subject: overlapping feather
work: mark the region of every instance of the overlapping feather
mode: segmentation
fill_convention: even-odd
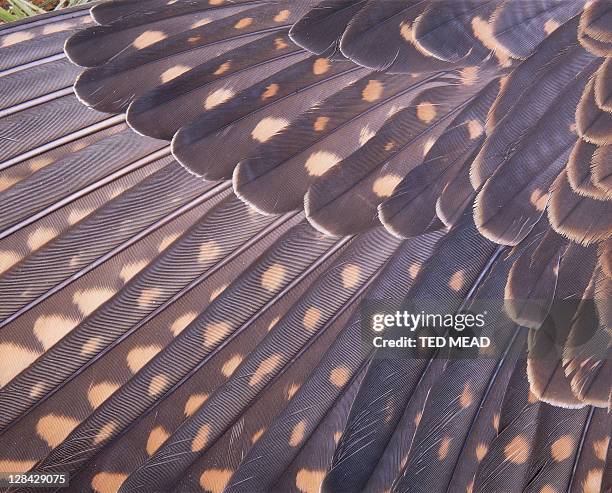
[[[1,105],[0,128],[18,135],[0,150],[0,185],[8,205],[0,238],[3,330],[0,347],[12,362],[1,367],[2,443],[23,443],[17,450],[0,450],[0,470],[68,471],[74,474],[70,490],[115,491],[119,489],[235,491],[361,491],[428,491],[434,483],[439,491],[499,491],[517,486],[528,491],[596,490],[601,485],[608,449],[609,415],[584,405],[609,407],[610,179],[610,9],[607,2],[535,2],[524,10],[516,2],[340,1],[141,2],[116,0],[91,9],[98,25],[73,36],[65,45],[71,60],[88,67],[75,86],[79,99],[104,112],[128,111],[128,122],[138,133],[173,141],[172,151],[189,170],[210,179],[232,179],[240,199],[231,196],[227,185],[204,184],[178,168],[164,142],[128,134],[122,119],[84,110],[69,92],[68,77],[41,84],[47,69],[64,64],[58,48],[76,24],[90,19],[77,11],[60,20],[0,32],[0,45],[8,50],[0,65],[0,86],[19,89],[32,73],[36,88],[20,90]],[[488,295],[501,302],[505,285],[508,316],[493,338],[512,341],[506,351],[468,361],[425,360],[371,361],[355,345],[362,325],[357,306],[366,297],[437,298],[458,309]],[[295,215],[263,217],[240,200],[270,214],[300,210],[305,195],[308,217],[320,230],[338,235],[365,231],[353,239],[326,238]],[[560,331],[551,333],[546,324],[556,302],[576,302]],[[514,331],[516,322],[532,327],[525,354],[525,330]],[[404,242],[378,228],[377,212],[385,226]],[[431,252],[446,225],[453,228]],[[494,243],[517,245],[508,254]]]

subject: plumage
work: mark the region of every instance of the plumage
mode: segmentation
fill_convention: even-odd
[[[68,492],[348,492],[600,492],[609,486],[611,273],[610,88],[611,12],[608,1],[412,0],[188,0],[113,0],[0,27],[0,472],[69,472]],[[376,328],[376,316],[397,310],[458,316],[483,315],[484,325],[463,330],[457,317],[450,325],[418,321],[406,331]],[[392,348],[375,346],[395,334],[479,341],[480,348]]]
[[[566,168],[568,181],[572,189],[577,193],[584,196],[596,199],[605,199],[607,194],[605,189],[599,186],[594,180],[592,169],[594,166],[594,155],[598,148],[582,139],[578,139],[572,150],[568,160]]]
[[[132,55],[165,39],[172,39],[173,35],[188,31],[190,36],[198,36],[202,30],[198,28],[210,23],[208,30],[213,29],[220,33],[216,36],[210,36],[203,45],[221,41],[231,38],[231,29],[242,18],[248,18],[252,21],[233,33],[240,36],[254,33],[253,18],[242,14],[256,15],[268,11],[272,2],[248,0],[233,2],[239,8],[228,8],[224,5],[214,4],[207,5],[199,2],[176,2],[169,5],[158,5],[150,11],[139,10],[128,16],[122,16],[113,20],[108,26],[95,26],[81,31],[67,41],[66,47],[68,55],[73,62],[84,67],[95,67],[120,55],[120,58]],[[192,48],[200,46],[201,38],[196,40]],[[176,54],[176,52],[164,53],[163,57]],[[143,54],[152,52],[146,50]],[[258,9],[259,4],[264,7]]]
[[[612,111],[612,102],[610,101],[612,90],[610,81],[612,76],[612,62],[610,58],[606,58],[606,59],[599,68],[595,77],[594,87],[595,99],[598,106],[601,110],[609,112]]]
[[[537,330],[542,326],[549,314],[557,289],[557,284],[561,260],[567,248],[567,243],[565,239],[549,228],[545,229],[543,224],[542,231],[538,231],[532,240],[533,247],[520,255],[514,262],[510,270],[505,288],[506,311],[517,324]]]
[[[384,124],[387,119],[408,104],[422,88],[438,86],[437,77],[418,77],[409,81],[399,76],[365,72],[354,82],[314,107],[290,124],[277,135],[256,149],[256,154],[240,161],[234,172],[233,183],[236,193],[259,210],[268,213],[276,213],[303,207],[303,198],[312,184],[340,162],[368,143]]]
[[[538,0],[524,4],[520,2],[504,1],[497,8],[492,16],[492,34],[498,50],[510,57],[525,59],[531,54],[536,46],[546,38],[549,34],[581,12],[584,3],[580,1],[573,1],[557,2],[553,0]]]
[[[607,240],[612,233],[609,228],[609,221],[612,204],[606,200],[598,200],[581,196],[572,191],[565,172],[562,172],[553,184],[550,200],[550,206],[547,210],[549,219],[554,229],[575,242],[587,245],[592,243]]]
[[[275,133],[266,127],[271,126],[275,131],[294,115],[298,115],[310,108],[313,104],[329,95],[337,87],[351,82],[362,70],[347,62],[338,62],[332,65],[325,59],[309,56],[302,52],[295,62],[279,74],[269,75],[259,83],[253,84],[210,112],[206,112],[193,122],[181,128],[175,135],[172,142],[173,151],[181,163],[190,170],[209,179],[230,179],[235,166],[241,158],[255,151],[261,142],[267,140],[269,133]],[[224,146],[219,149],[220,136],[234,138],[236,144],[231,151]]]
[[[396,234],[404,236],[415,236],[425,231],[437,218],[436,202],[447,190],[454,198],[459,197],[468,198],[472,193],[471,184],[461,189],[455,180],[459,175],[467,175],[471,161],[479,150],[484,140],[484,127],[488,109],[496,97],[499,89],[499,80],[495,79],[463,108],[429,149],[425,148],[426,153],[422,164],[413,168],[398,185],[391,196],[379,206],[380,219],[385,226]],[[459,207],[452,207],[453,213],[460,214],[463,209]],[[453,223],[442,218],[447,226]]]
[[[467,105],[480,86],[486,83],[486,78],[482,83],[474,82],[472,87],[458,93],[456,81],[440,79],[439,86],[422,91],[407,107],[389,118],[383,127],[360,149],[328,171],[310,187],[305,198],[305,212],[311,223],[321,230],[340,236],[353,233],[377,224],[377,207],[383,199],[391,195],[403,176],[411,169],[421,165],[427,142],[435,141],[458,113]],[[361,212],[348,216],[349,211],[355,207]]]
[[[612,146],[601,146],[595,151],[591,162],[592,166],[592,171],[593,181],[595,185],[603,189],[607,195],[612,187],[612,171],[611,167],[612,157]]]
[[[593,78],[585,89],[582,97],[576,109],[576,119],[577,133],[583,140],[599,146],[608,145],[612,142],[609,137],[609,131],[612,124],[612,116],[607,112],[601,110],[598,106],[595,97],[595,79]]]
[[[168,140],[184,125],[198,119],[208,100],[208,107],[212,110],[214,106],[214,94],[221,94],[222,88],[230,88],[235,92],[267,77],[272,73],[296,63],[304,58],[303,51],[291,43],[285,30],[278,33],[272,33],[229,51],[187,72],[186,76],[180,77],[182,69],[176,72],[176,79],[170,79],[163,85],[135,101],[129,108],[127,114],[129,124],[140,133]],[[153,122],[164,122],[163,114],[177,114],[177,118],[160,125]],[[201,99],[203,105],[193,105],[193,98]],[[216,103],[223,102],[220,97]]]
[[[318,4],[291,27],[290,34],[292,40],[298,45],[312,53],[330,58],[342,57],[339,47],[342,36],[352,18],[366,5],[367,0],[361,0],[356,2],[352,0],[328,0]]]
[[[452,62],[461,62],[467,59],[477,62],[486,58],[489,54],[489,47],[482,44],[479,40],[483,27],[490,18],[498,2],[494,1],[478,1],[466,0],[457,2],[448,1],[430,2],[426,9],[415,21],[412,27],[414,42],[418,49],[441,60]]]
[[[512,389],[515,402],[506,401],[501,411],[499,434],[491,445],[475,478],[474,491],[503,491],[508,488],[526,489],[530,491],[539,491],[543,488],[566,489],[572,486],[574,470],[576,445],[580,443],[582,435],[592,422],[592,416],[588,409],[569,410],[534,401],[529,396],[529,390],[523,385]],[[597,418],[607,421],[609,417],[598,414]],[[517,385],[516,380],[511,378],[510,386]]]

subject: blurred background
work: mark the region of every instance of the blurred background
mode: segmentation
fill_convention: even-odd
[[[55,10],[85,4],[89,2],[88,0],[5,0],[0,0],[0,24],[19,20],[36,15]]]

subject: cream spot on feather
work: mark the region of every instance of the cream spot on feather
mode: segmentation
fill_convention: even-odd
[[[275,47],[277,50],[281,50],[286,48],[289,46],[286,41],[282,38],[277,38],[274,40],[275,46]]]
[[[75,209],[70,212],[67,218],[68,224],[73,225],[79,222],[83,219],[91,214],[95,209],[93,208],[87,208],[85,209]]]
[[[200,485],[203,490],[212,493],[222,493],[225,489],[233,473],[233,471],[229,469],[208,469],[203,472],[200,477]]]
[[[264,272],[261,277],[261,286],[265,289],[270,292],[274,292],[279,289],[282,285],[286,276],[286,268],[277,262],[269,267]]]
[[[551,455],[554,461],[561,462],[571,457],[575,449],[575,443],[573,438],[569,435],[565,435],[556,440],[551,446]]]
[[[80,356],[90,356],[96,353],[103,345],[103,341],[101,337],[92,337],[85,342],[82,347],[80,351]]]
[[[74,24],[70,22],[56,22],[51,24],[44,27],[42,33],[44,35],[52,34],[60,32],[64,32],[71,29],[75,28]]]
[[[306,311],[303,318],[303,323],[306,329],[310,331],[314,331],[316,329],[320,319],[321,319],[322,314],[321,310],[315,307],[309,307]]]
[[[243,355],[237,354],[224,363],[221,370],[224,376],[229,377],[231,376],[243,360]]]
[[[479,443],[476,448],[475,452],[477,461],[480,462],[484,458],[488,451],[488,449],[487,445],[483,443]]]
[[[133,43],[133,46],[138,49],[142,49],[158,42],[165,39],[167,35],[160,31],[145,31],[136,38]]]
[[[75,327],[78,325],[78,320],[59,314],[52,315],[45,315],[38,317],[34,325],[33,331],[36,337],[46,350],[54,345]]]
[[[438,459],[441,461],[445,459],[447,457],[452,439],[449,437],[444,437],[442,440],[438,449]]]
[[[414,34],[412,29],[410,23],[404,21],[400,25],[400,34],[404,40],[410,43],[414,42]]]
[[[177,233],[173,234],[171,234],[163,238],[158,247],[158,252],[160,253],[170,246],[180,235]]]
[[[209,348],[214,346],[226,337],[231,331],[231,326],[226,322],[216,322],[210,324],[207,328],[204,334],[204,345]]]
[[[610,439],[610,437],[603,437],[602,439],[593,442],[593,446],[595,455],[599,460],[604,461],[606,460],[607,453]]]
[[[53,228],[43,227],[39,227],[29,235],[27,242],[28,247],[32,251],[38,250],[41,247],[53,239],[59,232]]]
[[[473,85],[478,79],[478,74],[479,68],[476,66],[472,66],[470,67],[466,67],[461,70],[460,75],[462,83],[469,86]]]
[[[295,447],[299,446],[302,442],[305,436],[306,426],[306,421],[301,419],[294,427],[288,442],[290,446]]]
[[[148,391],[149,396],[153,397],[158,395],[165,390],[165,388],[169,385],[169,381],[167,376],[163,374],[160,374],[153,377],[150,382],[148,388],[147,393]]]
[[[354,264],[347,264],[343,269],[341,274],[343,287],[346,289],[351,289],[356,287],[359,283],[360,279],[361,269],[358,265]]]
[[[160,75],[160,79],[162,83],[166,83],[172,80],[185,73],[191,69],[191,67],[184,65],[177,65],[166,70]]]
[[[161,426],[157,426],[151,431],[147,440],[146,449],[148,455],[152,456],[159,448],[169,437],[169,433]]]
[[[231,67],[231,61],[227,61],[223,63],[215,70],[214,75],[221,75],[227,72]]]
[[[582,483],[582,493],[600,493],[601,489],[602,482],[603,476],[603,470],[599,468],[595,468],[589,470],[585,479]]]
[[[282,363],[282,359],[280,355],[276,354],[263,360],[258,366],[257,370],[252,375],[249,381],[249,385],[253,386],[257,385],[262,382],[265,377],[270,374],[274,372]]]
[[[313,470],[304,468],[299,470],[296,475],[296,480],[295,482],[296,486],[301,493],[318,493],[326,473],[324,470]]]
[[[289,387],[287,390],[287,399],[291,399],[299,389],[300,387],[300,385],[294,382],[289,386]]]
[[[483,134],[484,130],[484,128],[482,124],[477,120],[473,119],[468,121],[467,126],[468,124],[468,131],[470,139],[475,139],[479,137]]]
[[[274,22],[282,22],[286,21],[289,17],[291,13],[290,10],[284,9],[285,10],[281,10],[274,18]]]
[[[115,295],[116,290],[109,287],[92,288],[80,291],[76,291],[73,295],[73,301],[77,306],[82,314],[85,316],[89,315],[113,296]]]
[[[554,486],[550,485],[544,485],[540,490],[540,492],[538,493],[558,493],[557,489]]]
[[[69,416],[53,414],[48,414],[39,419],[36,425],[36,434],[47,443],[50,447],[54,448],[64,441],[64,440],[79,423],[79,421]]]
[[[450,277],[448,285],[452,290],[456,292],[460,291],[463,287],[465,282],[465,274],[463,270],[458,270]]]
[[[267,328],[268,332],[269,331],[277,324],[280,319],[280,316],[277,316],[272,319]]]
[[[136,373],[157,354],[162,350],[161,346],[155,345],[149,345],[145,346],[138,346],[131,350],[129,352],[126,358],[127,364],[132,373]]]
[[[544,26],[544,30],[547,35],[549,35],[556,30],[560,26],[559,22],[556,21],[552,19],[549,19],[545,22]]]
[[[23,473],[28,471],[38,462],[34,460],[30,461],[24,460],[15,460],[10,459],[6,460],[0,460],[0,473],[6,474],[9,473]]]
[[[227,287],[227,285],[222,285],[224,286],[221,286],[212,291],[211,296],[210,294],[209,301],[211,302],[215,300],[220,294],[224,292]]]
[[[22,180],[21,179],[21,178],[17,176],[0,176],[0,191],[3,191],[7,189]]]
[[[313,127],[316,132],[323,132],[326,128],[330,118],[325,116],[319,116],[316,120]]]
[[[525,437],[518,435],[512,440],[508,443],[504,449],[504,454],[507,461],[517,464],[522,464],[526,462],[528,458],[529,454],[529,444]]]
[[[251,443],[254,444],[259,440],[265,431],[265,428],[261,428],[253,434],[251,438]]]
[[[469,382],[464,385],[464,386],[463,390],[460,396],[459,401],[460,406],[464,409],[468,407],[472,404],[474,396]]]
[[[229,88],[219,88],[208,95],[204,103],[204,107],[206,110],[210,110],[222,104],[232,98],[235,94],[233,90]]]
[[[212,430],[209,424],[205,424],[200,427],[197,433],[192,442],[191,447],[192,452],[198,452],[204,449],[209,439]]]
[[[22,255],[18,252],[8,250],[10,251],[0,251],[0,274],[6,271],[22,259]]]
[[[234,26],[235,29],[243,29],[249,26],[253,23],[253,18],[249,17],[245,17],[245,18],[239,20]]]
[[[286,119],[273,117],[266,117],[259,122],[251,133],[253,139],[263,143],[267,141],[288,126],[290,122]]]
[[[382,198],[391,196],[395,188],[401,181],[402,177],[394,174],[390,174],[378,178],[375,181],[372,188],[373,192],[379,197]]]
[[[14,343],[2,343],[0,346],[0,386],[3,386],[24,369],[26,368],[40,356],[39,352],[29,349]]]
[[[507,53],[502,50],[500,45],[495,37],[493,33],[492,23],[478,16],[477,16],[472,19],[472,30],[474,35],[483,45],[494,53],[502,67],[506,67],[511,64],[511,60]]]
[[[546,207],[548,203],[549,195],[538,188],[535,188],[532,192],[530,196],[530,203],[539,211],[543,211]]]
[[[143,268],[147,266],[148,262],[147,260],[142,260],[130,263],[123,266],[118,276],[126,283],[142,270]]]
[[[263,93],[262,92],[261,98],[262,100],[266,100],[271,98],[277,95],[280,88],[279,84],[274,83],[269,85],[268,85]]]
[[[420,271],[422,264],[419,262],[413,262],[410,266],[408,270],[409,278],[415,280],[418,275]]]
[[[319,58],[314,62],[313,67],[313,73],[316,75],[322,75],[328,72],[331,66],[329,60],[325,58]]]
[[[330,372],[329,379],[330,383],[339,388],[342,388],[349,380],[351,375],[349,367],[344,366],[339,366],[335,368]]]
[[[127,474],[104,472],[96,474],[92,479],[91,486],[96,493],[116,493],[127,478]]]
[[[208,398],[208,394],[192,394],[188,399],[185,405],[184,412],[185,416],[189,417],[193,415],[204,403]]]
[[[366,86],[362,92],[362,97],[364,101],[371,102],[375,102],[381,98],[384,90],[384,86],[380,81],[376,80],[369,80]]]
[[[159,301],[163,294],[163,292],[160,288],[154,287],[156,288],[148,288],[143,290],[140,295],[137,301],[138,306],[142,308],[149,308],[153,306],[158,301]]]
[[[111,382],[102,382],[92,386],[88,391],[88,399],[93,409],[97,408],[113,394],[119,387],[119,385]]]
[[[321,176],[330,169],[339,163],[342,159],[340,156],[334,153],[325,151],[316,151],[310,155],[305,164],[305,167],[310,176]]]
[[[434,104],[428,101],[423,101],[417,105],[416,112],[418,119],[426,123],[429,123],[435,119],[437,114],[437,111]]]
[[[423,156],[426,156],[433,146],[435,144],[436,140],[434,138],[430,138],[426,140],[426,141],[423,145]]]
[[[19,43],[30,40],[34,38],[34,34],[30,32],[26,31],[20,31],[15,33],[7,35],[2,37],[0,43],[0,47],[4,48]]]
[[[200,246],[198,260],[199,263],[206,263],[216,259],[220,256],[221,252],[221,247],[215,240],[210,240],[205,242]]]
[[[99,444],[104,442],[112,437],[116,430],[118,425],[115,421],[110,421],[102,427],[96,435],[94,439],[94,444]]]
[[[202,26],[209,24],[211,21],[211,19],[209,18],[203,18],[191,24],[190,29],[195,29]]]

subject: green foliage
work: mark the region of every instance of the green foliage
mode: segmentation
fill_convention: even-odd
[[[6,0],[4,7],[0,7],[0,22],[9,22],[40,14],[50,10],[56,10],[63,8],[70,7],[87,3],[90,0],[59,0],[44,0],[36,4],[27,0]]]

